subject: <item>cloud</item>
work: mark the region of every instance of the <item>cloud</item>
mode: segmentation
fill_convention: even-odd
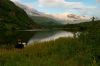
[[[57,9],[70,10],[77,10],[78,12],[78,10],[82,12],[83,11],[87,12],[86,11],[94,10],[96,7],[94,6],[87,6],[81,2],[70,2],[63,0],[38,0],[39,4],[41,7],[52,8]]]
[[[22,2],[22,0],[12,0],[10,1],[17,3],[15,2],[21,3],[26,6],[32,9],[33,7],[34,9],[34,7],[33,3],[28,2],[30,3]]]
[[[62,9],[69,8],[78,8],[83,7],[83,4],[80,2],[68,2],[64,0],[38,0],[39,4],[41,7],[54,8],[64,8]]]
[[[35,4],[33,3],[35,2],[25,2],[23,1],[22,3],[22,0],[12,0],[10,1],[16,2],[16,1],[26,5],[27,6],[30,8],[41,9],[45,11],[46,8],[47,11],[45,12],[49,11],[48,12],[52,11],[56,10],[54,11],[60,10],[61,11],[62,9],[62,12],[70,12],[74,13],[77,12],[83,15],[97,15],[99,16],[100,12],[100,9],[95,5],[92,6],[90,5],[91,6],[87,5],[89,6],[85,5],[86,4],[80,1],[81,2],[71,2],[63,0],[37,0]],[[96,0],[96,1],[100,3],[100,0]],[[25,3],[23,3],[23,2],[24,2]],[[51,9],[51,10],[50,11],[50,9]],[[98,13],[99,14],[97,14],[97,13]]]
[[[18,2],[22,1],[20,0],[9,0],[15,2],[17,1]]]
[[[60,9],[64,9],[64,10],[68,9],[71,10],[69,9],[73,10],[71,9],[80,10],[88,9],[92,9],[95,8],[90,6],[86,6],[81,2],[70,2],[63,0],[37,0],[37,4],[35,4],[35,7],[38,7],[42,8],[40,7],[47,8]],[[34,3],[33,2],[29,3],[30,2],[26,3],[22,3],[24,4],[30,7],[30,8],[34,8]],[[12,0],[10,1],[17,2],[15,1],[20,2],[23,0]],[[100,1],[100,0],[97,0],[99,1]]]
[[[100,3],[100,0],[95,0],[99,3]]]
[[[58,9],[62,9],[66,11],[64,12],[71,11],[73,14],[75,11],[80,12],[80,14],[84,15],[88,14],[86,15],[94,15],[95,12],[99,10],[98,9],[96,6],[89,6],[88,4],[88,6],[81,2],[70,2],[63,0],[38,0],[39,4],[41,7],[49,8]],[[74,12],[73,13],[73,11],[74,11]],[[100,0],[99,0],[99,1],[100,1]]]
[[[34,8],[36,7],[32,4],[34,3],[24,3],[27,7],[31,9]]]

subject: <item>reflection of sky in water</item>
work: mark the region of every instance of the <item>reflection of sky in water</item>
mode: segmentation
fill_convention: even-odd
[[[45,32],[40,31],[42,32],[38,32],[29,40],[28,44],[30,44],[36,42],[43,42],[53,40],[55,40],[61,37],[74,37],[73,33],[64,31],[43,31]]]

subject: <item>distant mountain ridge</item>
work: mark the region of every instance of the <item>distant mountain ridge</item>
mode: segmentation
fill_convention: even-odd
[[[20,2],[14,2],[16,5],[23,9],[24,9],[24,10],[28,15],[31,19],[33,19],[34,22],[41,25],[46,26],[52,26],[57,25],[61,25],[61,23],[59,23],[56,19],[52,18],[52,16],[51,15],[40,12],[35,9],[31,9],[24,5],[19,3]]]
[[[25,10],[23,11],[27,11],[26,12],[34,21],[35,22],[38,24],[43,25],[48,25],[46,26],[51,25],[57,25],[70,24],[83,22],[90,21],[90,17],[86,16],[84,16],[73,14],[68,13],[70,14],[66,13],[67,14],[47,14],[40,12],[35,9],[31,9],[24,5],[17,2],[15,2],[15,4],[23,9]]]
[[[88,16],[84,16],[73,14],[68,13],[64,14],[52,14],[52,16],[56,19],[60,20],[60,21],[64,23],[62,24],[68,24],[66,23],[70,24],[83,22],[90,21],[90,18],[92,18]]]

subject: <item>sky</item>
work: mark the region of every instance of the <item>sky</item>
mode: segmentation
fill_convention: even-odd
[[[100,17],[100,0],[11,0],[15,2],[16,1],[21,3],[29,7],[29,8],[33,8],[41,12],[43,12],[49,14],[63,14],[70,13],[86,16],[86,15],[89,16],[93,16]]]

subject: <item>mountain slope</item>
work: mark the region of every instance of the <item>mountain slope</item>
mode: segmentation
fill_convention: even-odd
[[[77,23],[86,22],[90,21],[90,17],[88,16],[84,16],[73,14],[68,13],[64,14],[51,14],[54,18],[59,20],[60,21],[64,24],[73,24]]]
[[[19,3],[20,2],[16,2],[14,1],[15,4],[19,7],[23,9],[28,15],[29,17],[30,15],[30,17],[35,23],[45,26],[49,26],[60,25],[62,23],[58,22],[58,21],[59,20],[55,19],[50,15],[40,12],[35,9],[32,8],[32,9],[24,5]]]
[[[13,3],[14,1],[14,4],[24,10],[28,15],[32,15],[37,16],[44,14],[40,12],[35,9],[32,8],[32,9],[16,1],[11,0]]]
[[[23,9],[24,9],[24,10],[28,15],[29,17],[30,15],[30,19],[31,17],[33,21],[38,24],[45,26],[54,26],[68,24],[73,24],[82,22],[86,22],[90,21],[90,17],[86,16],[84,16],[73,14],[68,13],[64,14],[47,14],[40,12],[33,8],[30,8],[18,2],[14,2],[16,1],[13,2],[19,7]]]
[[[8,0],[0,0],[0,30],[7,29],[7,30],[14,29],[25,29],[32,28],[37,26],[28,16],[24,10],[18,7],[12,2]]]

